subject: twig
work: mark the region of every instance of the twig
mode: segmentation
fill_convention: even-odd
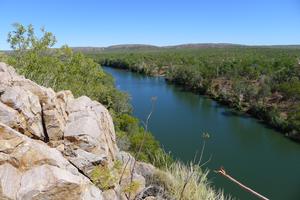
[[[148,130],[148,124],[152,114],[154,110],[154,102],[156,101],[157,97],[152,97],[151,99],[152,105],[151,110],[148,116],[147,117],[146,122],[142,122],[145,128],[145,132],[144,130],[142,141],[140,145],[138,150],[134,156],[135,159],[134,160],[133,165],[131,171],[131,178],[130,183],[134,182],[133,181],[133,175],[135,167],[137,160],[138,157],[141,152],[146,139],[146,135]],[[126,163],[122,172],[121,176],[119,180],[119,184],[121,184],[123,177],[125,173],[125,171],[131,159],[130,160],[130,156]],[[129,192],[128,196],[126,193],[126,198],[130,198],[131,194]]]
[[[181,200],[183,197],[184,192],[186,187],[194,173],[194,171],[192,171],[187,177],[184,183],[183,187],[181,191],[179,200]]]
[[[145,128],[145,132],[144,130],[142,141],[137,152],[134,157],[135,157],[135,158],[131,172],[131,183],[133,180],[133,174],[136,164],[138,157],[140,154],[144,145],[146,139],[146,135],[148,130],[148,124],[152,114],[154,110],[155,102],[157,98],[158,97],[152,97],[151,100],[152,104],[151,105],[151,110],[147,117],[145,124],[143,121]]]
[[[238,185],[239,186],[250,193],[251,193],[261,199],[265,200],[269,200],[268,198],[262,195],[248,187],[238,181],[232,177],[228,174],[226,172],[224,168],[222,166],[220,169],[215,171],[217,173],[227,178]]]
[[[200,165],[200,169],[201,168],[211,161],[212,155],[210,155],[209,159]]]
[[[204,151],[206,143],[205,138],[203,139],[203,143],[201,151],[200,158],[198,164],[199,165],[201,163]]]
[[[191,169],[191,170],[190,174],[186,177],[183,187],[181,191],[179,200],[181,200],[183,197],[184,192],[186,187],[193,175],[194,175],[195,171]],[[206,142],[206,138],[207,139],[209,138],[209,134],[207,133],[203,133],[203,135],[202,133],[203,143],[200,156],[199,160],[197,164],[199,166],[201,163],[204,152]],[[210,158],[200,166],[200,168],[210,161],[211,157],[210,155]],[[198,151],[197,151],[194,158],[194,162],[195,162],[197,155]]]
[[[123,177],[125,173],[127,167],[131,159],[130,156],[129,156],[127,161],[122,171],[121,175],[119,179],[119,186],[121,184]]]

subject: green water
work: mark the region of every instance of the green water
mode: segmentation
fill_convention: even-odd
[[[186,162],[194,159],[195,153],[201,151],[202,143],[202,133],[207,131],[210,135],[210,139],[206,142],[205,155],[203,161],[207,160],[211,157],[210,162],[205,166],[212,170],[223,166],[227,172],[248,186],[271,199],[286,200],[300,200],[300,145],[286,138],[281,134],[250,117],[239,115],[229,109],[206,97],[182,90],[181,88],[173,85],[167,84],[163,78],[154,77],[150,77],[122,70],[105,67],[106,72],[111,73],[116,80],[116,84],[118,88],[129,93],[132,98],[131,102],[133,106],[134,115],[141,120],[145,120],[150,110],[151,104],[150,99],[153,95],[157,97],[154,113],[151,118],[149,128],[162,145],[166,151],[170,151],[174,157]],[[223,188],[225,193],[240,199],[257,199],[232,183],[216,174],[212,172],[210,174],[210,180],[216,188]]]

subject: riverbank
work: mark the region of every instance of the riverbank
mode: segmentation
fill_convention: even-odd
[[[153,114],[149,123],[149,129],[154,136],[160,143],[166,151],[171,153],[175,160],[180,160],[186,163],[195,160],[196,153],[200,157],[203,142],[202,133],[209,133],[210,138],[206,140],[205,149],[202,158],[202,163],[209,162],[202,167],[212,170],[216,170],[223,165],[227,172],[248,186],[271,199],[277,200],[286,199],[299,199],[298,189],[300,172],[298,170],[300,149],[298,144],[288,139],[283,139],[281,134],[252,117],[243,114],[239,115],[234,110],[220,104],[208,97],[184,90],[184,89],[173,84],[168,84],[162,77],[153,77],[124,70],[108,67],[103,67],[104,71],[113,75],[116,81],[116,85],[119,90],[126,92],[131,96],[131,103],[133,107],[133,115],[141,120],[145,120],[151,108],[150,99],[153,95],[157,97]],[[208,176],[212,186],[217,189],[222,189],[226,195],[232,194],[233,198],[255,200],[254,197],[215,173],[211,172]],[[280,184],[268,184],[277,182],[280,181]]]
[[[298,65],[292,55],[288,55],[272,50],[270,55],[269,50],[261,50],[261,55],[259,61],[256,60],[258,56],[253,56],[249,59],[249,52],[245,52],[240,55],[235,55],[235,50],[229,59],[217,51],[216,55],[220,54],[220,58],[215,61],[215,58],[205,57],[204,61],[184,61],[192,59],[199,59],[195,54],[178,52],[174,53],[165,53],[161,52],[151,53],[111,53],[95,54],[91,56],[99,63],[105,66],[130,70],[139,73],[152,76],[162,76],[170,83],[175,84],[202,95],[207,95],[211,98],[236,110],[252,116],[262,121],[269,126],[283,133],[285,136],[298,142],[300,141],[300,89],[297,75]],[[290,69],[286,71],[275,72],[282,67]],[[247,59],[249,60],[232,61],[232,59]],[[203,64],[207,62],[207,67]],[[194,63],[193,66],[190,62]]]
[[[115,68],[129,70],[133,72],[138,73],[144,74],[150,76],[162,77],[168,82],[184,88],[184,89],[201,95],[205,95],[214,100],[218,102],[231,108],[233,108],[237,111],[256,118],[260,120],[264,123],[272,128],[281,132],[284,136],[297,142],[300,142],[300,137],[299,133],[295,130],[288,127],[287,121],[280,119],[279,113],[275,113],[276,111],[271,104],[265,105],[252,105],[248,102],[243,103],[237,100],[234,94],[225,96],[220,92],[223,88],[221,84],[219,90],[214,90],[212,85],[207,91],[207,88],[203,87],[194,88],[189,86],[188,84],[183,84],[173,79],[168,78],[166,71],[157,73],[156,72],[147,72],[138,70],[135,68],[123,68],[122,66],[118,67],[114,66],[108,66]],[[215,80],[216,84],[219,80]]]

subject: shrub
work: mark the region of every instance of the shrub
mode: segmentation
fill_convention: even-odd
[[[96,186],[103,190],[107,190],[113,188],[114,186],[119,180],[120,175],[122,171],[122,165],[121,161],[117,160],[116,160],[113,165],[114,166],[110,168],[106,165],[99,165],[94,168],[91,173],[91,179]]]

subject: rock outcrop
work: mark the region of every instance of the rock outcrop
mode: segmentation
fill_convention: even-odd
[[[88,178],[79,173],[77,169],[69,162],[65,159],[59,151],[38,140],[34,140],[16,131],[4,124],[0,123],[0,185],[0,199],[25,199],[23,200],[38,199],[101,199],[102,197],[101,191],[92,184]]]
[[[21,200],[33,199],[37,200],[46,199],[82,199],[86,200],[117,199],[135,199],[145,187],[145,178],[139,173],[132,170],[134,159],[129,153],[120,152],[116,144],[115,132],[111,116],[106,108],[99,103],[85,96],[74,98],[70,91],[61,91],[57,93],[50,88],[43,87],[17,74],[13,68],[4,63],[0,63],[0,199]],[[92,180],[96,179],[94,170],[98,168],[103,168],[117,172],[113,175],[115,179],[102,188],[92,183]],[[121,165],[120,169],[116,167],[117,163]],[[136,183],[133,192],[132,183]],[[105,170],[100,171],[100,177]],[[142,172],[141,165],[137,165]]]

